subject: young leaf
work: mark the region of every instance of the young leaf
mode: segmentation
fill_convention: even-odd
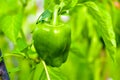
[[[51,16],[51,12],[49,10],[45,10],[40,16],[37,21],[36,24],[38,24],[38,23],[43,21],[47,18],[50,18]]]
[[[85,5],[86,5],[91,16],[96,20],[99,25],[97,26],[96,27],[97,30],[99,34],[100,34],[104,41],[106,46],[107,51],[111,54],[110,55],[114,61],[114,59],[116,50],[116,48],[115,33],[114,33],[112,24],[111,17],[106,11],[102,10],[93,2],[86,2]]]
[[[15,43],[16,43],[17,36],[19,32],[20,28],[21,30],[22,19],[22,15],[20,14],[16,14],[12,15],[7,15],[3,17],[1,17],[0,24],[2,26],[0,26],[5,35],[12,41]]]

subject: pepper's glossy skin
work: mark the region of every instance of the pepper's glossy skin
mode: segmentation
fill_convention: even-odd
[[[40,25],[38,23],[38,26],[34,32],[33,35],[34,45],[36,50],[39,55],[46,63],[46,64],[54,67],[58,67],[63,63],[66,61],[68,54],[70,46],[71,40],[71,31],[70,27],[63,24],[64,25],[55,26],[46,24]]]

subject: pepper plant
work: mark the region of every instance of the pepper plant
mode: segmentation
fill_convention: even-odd
[[[0,61],[0,80],[119,80],[120,78],[119,76],[120,72],[119,68],[120,50],[120,28],[119,24],[120,4],[120,0],[1,0],[0,3]]]

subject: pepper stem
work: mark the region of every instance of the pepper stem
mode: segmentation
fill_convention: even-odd
[[[47,79],[48,80],[50,80],[50,77],[48,72],[47,67],[44,61],[41,59],[41,61],[44,67],[46,73]]]
[[[53,17],[53,25],[56,25],[57,24],[57,20],[59,7],[60,6],[56,5],[54,10]]]

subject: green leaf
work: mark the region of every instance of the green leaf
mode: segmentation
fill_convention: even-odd
[[[44,9],[46,10],[47,9],[51,11],[53,11],[56,4],[55,4],[54,0],[44,0]]]
[[[91,62],[95,60],[98,56],[99,55],[102,48],[102,45],[99,40],[97,36],[95,35],[93,35],[90,46],[89,51],[89,57],[88,58],[89,62]]]
[[[0,16],[4,14],[8,14],[9,12],[9,14],[14,13],[14,12],[19,11],[20,8],[23,8],[19,5],[18,0],[0,0]],[[14,4],[13,5],[13,3],[14,3]],[[12,4],[12,5],[11,6],[11,4]]]
[[[70,3],[70,7],[73,7],[77,4],[78,0],[71,0]],[[67,0],[65,0],[65,1],[66,1]],[[68,2],[68,4],[69,4],[69,3]]]
[[[77,4],[78,0],[63,0],[64,4],[65,4],[64,9],[68,9],[72,8]]]
[[[57,4],[60,4],[60,0],[55,0],[53,1]]]
[[[41,80],[39,79],[44,70],[44,68],[42,64],[43,63],[38,63],[40,64],[37,64],[35,68],[32,72],[34,71],[34,73],[32,74],[35,74],[30,76],[32,76],[31,79],[28,80]]]
[[[54,10],[55,5],[59,5],[62,9],[61,13],[63,10],[63,12],[71,8],[72,8],[77,4],[78,0],[45,0],[44,3],[44,8],[49,10],[53,12]]]
[[[5,35],[12,41],[15,43],[16,43],[16,40],[19,32],[21,28],[22,22],[22,15],[20,14],[14,14],[12,15],[5,15],[5,16],[0,18],[1,20],[0,21],[0,25],[2,26],[0,26]]]
[[[73,7],[77,4],[78,0],[55,0],[53,1],[57,4],[61,4],[59,3],[64,2],[65,6],[65,7],[69,8]]]
[[[81,59],[85,59],[86,55],[85,53],[89,53],[86,51],[88,51],[87,47],[88,49],[88,44],[86,40],[82,41],[80,42],[82,43],[76,42],[78,41],[74,42],[76,41],[72,42],[70,50],[71,53],[75,55]]]
[[[68,80],[66,76],[61,72],[59,68],[55,68],[47,66],[49,67],[47,67],[48,71],[49,75],[50,75],[50,79],[53,80]],[[45,71],[43,71],[43,73],[41,75],[39,80],[47,80],[47,79]]]
[[[26,47],[27,49],[27,44],[23,38],[18,38],[17,41],[17,45],[16,45],[19,50],[21,51],[25,49]]]
[[[35,60],[36,59],[37,59],[38,54],[34,51],[32,49],[28,49],[27,53],[29,57],[30,58]]]
[[[16,67],[12,69],[8,69],[9,71],[9,73],[13,73],[17,72],[21,70],[20,67]]]
[[[111,17],[106,11],[102,10],[93,2],[86,2],[85,5],[86,5],[91,16],[96,20],[99,25],[95,27],[97,28],[96,29],[103,39],[105,43],[106,47],[107,50],[112,58],[113,59],[114,59],[116,51],[116,46],[115,33],[114,33],[112,24]]]
[[[71,28],[72,32],[72,35],[71,33],[72,39],[73,40],[77,40],[79,36],[80,38],[81,35],[83,34],[81,34],[83,29],[86,22],[86,14],[87,16],[86,12],[87,14],[86,7],[85,6],[81,6],[79,7],[75,7],[70,13],[72,16],[70,20],[72,30]]]
[[[43,21],[47,18],[50,18],[51,16],[51,12],[49,10],[45,10],[40,16],[37,21],[36,24],[38,24],[38,23]]]

